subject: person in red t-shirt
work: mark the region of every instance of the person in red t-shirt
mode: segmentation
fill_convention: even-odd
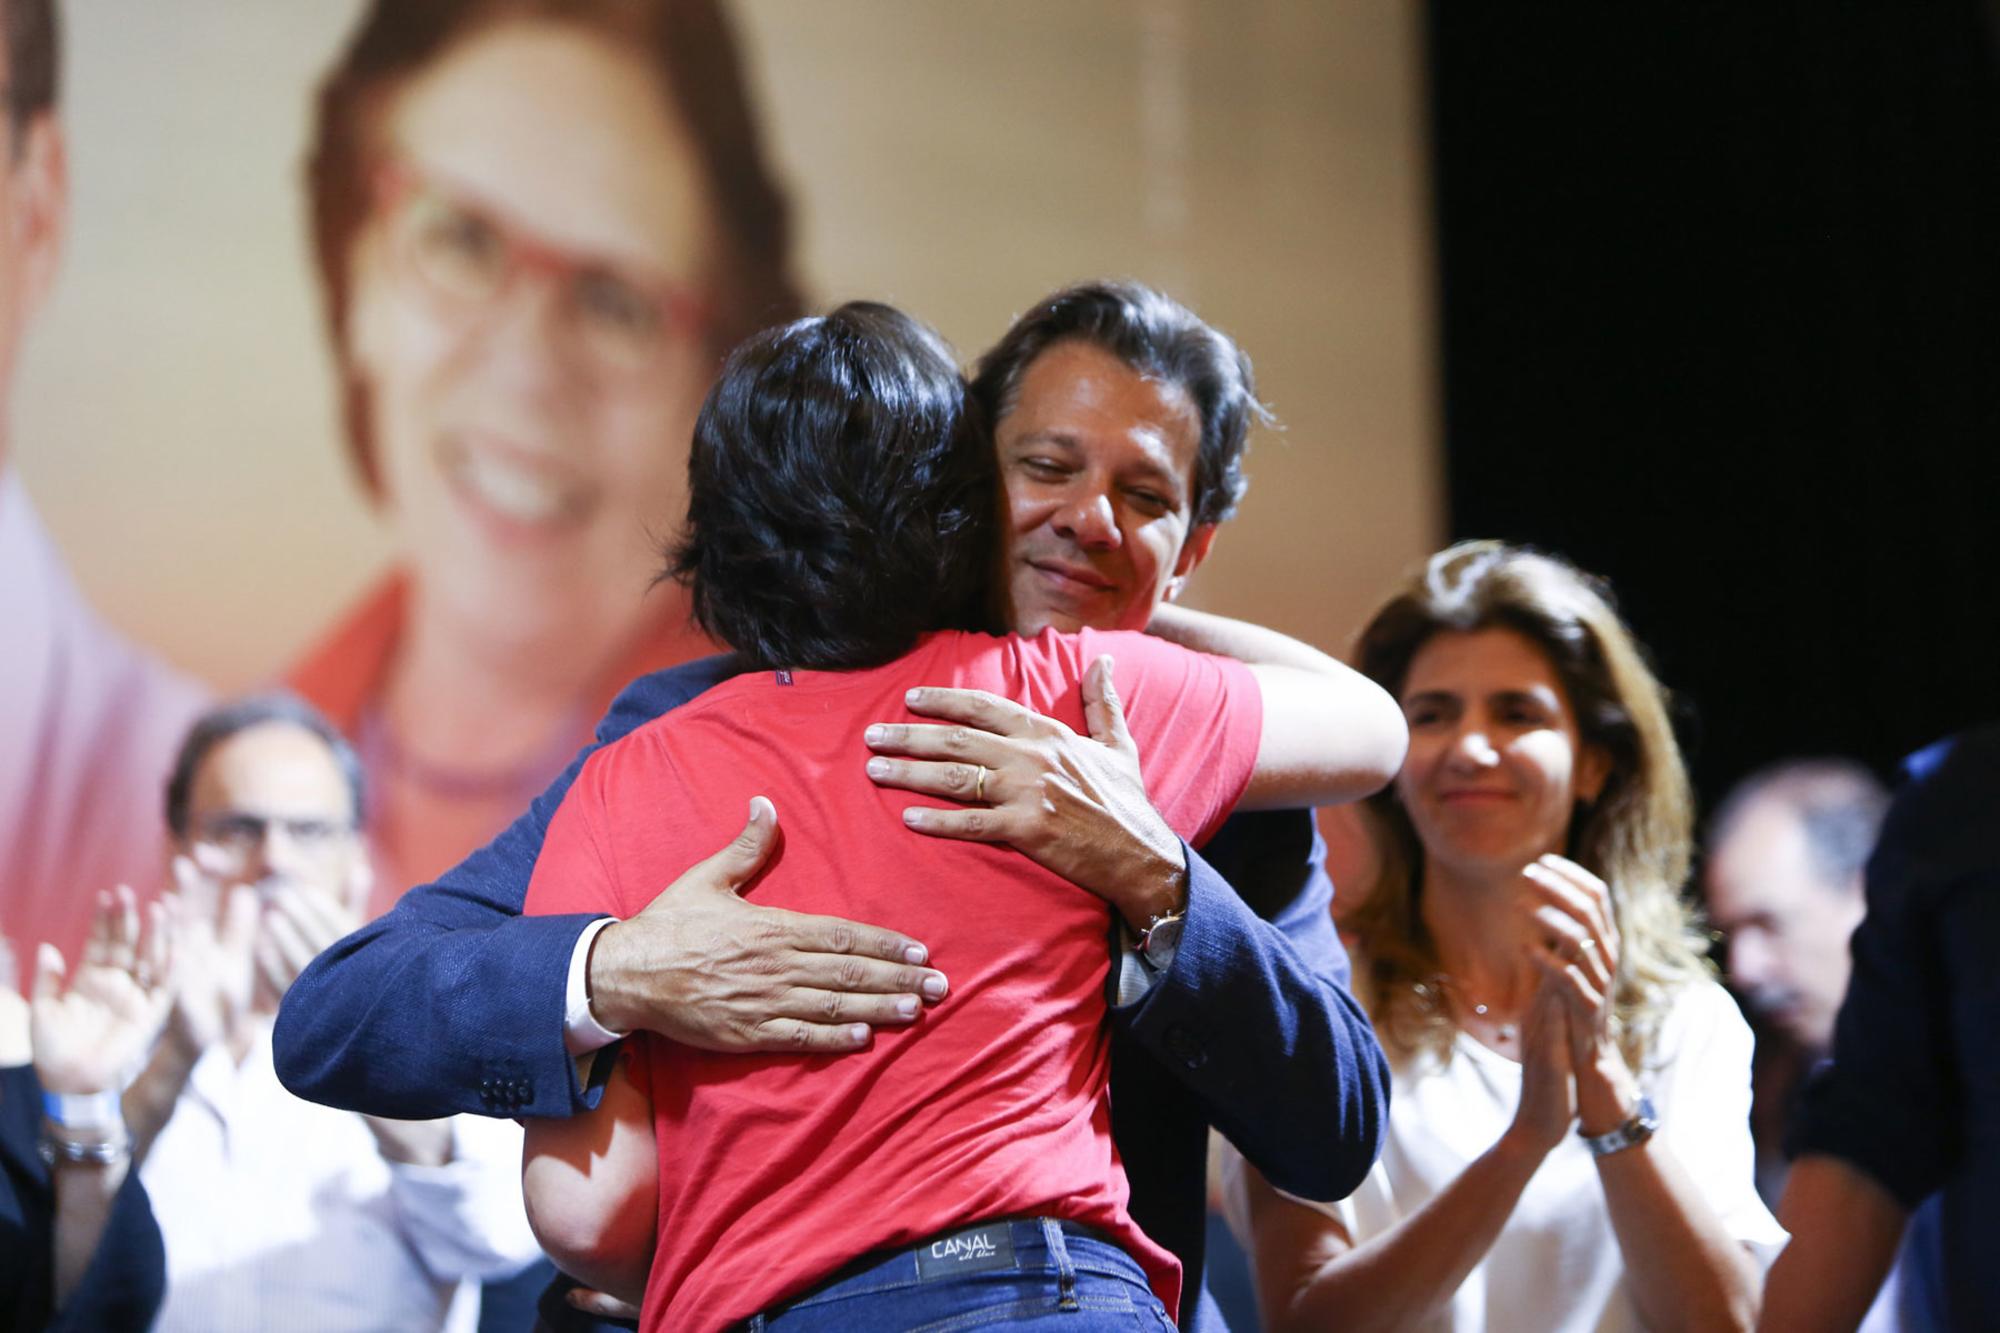
[[[695,428],[687,525],[669,572],[687,582],[701,626],[740,655],[745,672],[593,755],[552,823],[528,893],[529,912],[636,912],[749,804],[759,823],[785,809],[786,837],[750,896],[800,911],[911,915],[954,979],[954,993],[909,1028],[878,1034],[869,1051],[848,1057],[720,1056],[646,1036],[590,1116],[530,1123],[525,1180],[538,1235],[563,1267],[595,1286],[642,1301],[645,1329],[897,1327],[1006,1308],[1022,1323],[1060,1316],[1063,1329],[1132,1328],[1135,1314],[1163,1325],[1178,1299],[1179,1265],[1132,1224],[1108,1118],[1105,1011],[1111,913],[1103,900],[994,844],[897,837],[910,796],[869,781],[860,734],[871,720],[896,715],[919,683],[986,690],[1085,729],[1085,692],[1122,699],[1147,785],[1176,834],[1197,843],[1238,805],[1288,807],[1357,796],[1355,755],[1390,702],[1333,660],[1258,630],[1254,665],[1190,652],[1135,633],[990,635],[993,455],[948,354],[928,331],[886,306],[853,305],[758,336],[731,356]]]

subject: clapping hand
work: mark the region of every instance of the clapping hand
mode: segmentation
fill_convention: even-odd
[[[173,938],[171,976],[174,1034],[190,1053],[199,1053],[243,1031],[248,1023],[256,977],[255,950],[262,909],[256,889],[245,885],[224,886],[185,856],[175,856],[171,867],[176,890],[166,898],[165,908]]]
[[[242,1031],[262,989],[266,1002],[273,1007],[313,957],[360,924],[359,900],[366,895],[366,880],[358,880],[343,899],[335,900],[320,890],[284,879],[260,884],[226,883],[186,856],[177,856],[172,865],[176,891],[167,898],[175,939],[173,980],[176,1035],[198,1051]]]
[[[255,947],[255,962],[258,980],[276,1000],[280,998],[318,954],[361,925],[368,880],[361,878],[349,883],[346,897],[337,899],[322,889],[298,882],[282,882],[271,887],[264,895],[264,912]]]
[[[48,1092],[63,1094],[93,1094],[116,1090],[138,1065],[163,1027],[172,1003],[165,977],[171,954],[163,912],[155,905],[142,952],[140,913],[133,890],[122,886],[114,893],[100,894],[89,941],[74,976],[68,978],[61,951],[48,943],[39,947],[31,1006],[31,1036],[38,1079]]]
[[[1529,891],[1524,898],[1533,919],[1529,950],[1547,985],[1560,995],[1566,1014],[1570,1066],[1576,1078],[1576,1106],[1583,1133],[1594,1135],[1607,1132],[1628,1119],[1637,1099],[1637,1086],[1616,1045],[1611,1020],[1621,944],[1607,884],[1589,870],[1561,856],[1547,855],[1526,867],[1522,875]]]
[[[1569,1034],[1570,1021],[1563,995],[1554,982],[1545,977],[1531,998],[1524,1020],[1521,1050],[1521,1095],[1510,1133],[1537,1156],[1545,1155],[1564,1139],[1576,1117],[1576,1084],[1572,1074]]]

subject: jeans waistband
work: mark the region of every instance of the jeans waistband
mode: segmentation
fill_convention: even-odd
[[[916,1285],[1003,1268],[1029,1268],[1055,1272],[1066,1285],[1078,1269],[1141,1276],[1136,1264],[1117,1242],[1098,1229],[1071,1220],[1036,1217],[999,1219],[952,1229],[902,1247],[877,1249],[856,1259],[801,1293],[773,1306],[747,1325],[751,1328],[822,1297],[837,1288],[850,1292],[879,1282],[883,1287]],[[1085,1241],[1081,1253],[1072,1253],[1065,1239]],[[1115,1253],[1101,1258],[1100,1245]]]

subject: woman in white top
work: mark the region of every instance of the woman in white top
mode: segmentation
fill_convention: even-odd
[[[1359,639],[1360,668],[1402,701],[1411,730],[1409,758],[1395,785],[1372,803],[1383,871],[1355,917],[1357,986],[1393,1063],[1389,1141],[1372,1176],[1350,1200],[1321,1208],[1277,1194],[1239,1159],[1231,1164],[1237,1225],[1251,1234],[1261,1302],[1270,1328],[1598,1330],[1749,1327],[1755,1323],[1763,1265],[1785,1238],[1754,1192],[1748,1122],[1751,1034],[1711,974],[1679,891],[1688,871],[1692,801],[1661,690],[1600,584],[1559,559],[1483,541],[1439,552],[1377,613]]]

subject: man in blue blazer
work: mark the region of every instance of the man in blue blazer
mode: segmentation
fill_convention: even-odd
[[[870,729],[871,771],[881,783],[959,799],[966,808],[915,814],[912,834],[1002,841],[1105,898],[1126,922],[1113,964],[1112,1127],[1130,1178],[1132,1215],[1186,1267],[1182,1328],[1222,1327],[1201,1282],[1207,1128],[1217,1127],[1281,1188],[1314,1200],[1344,1197],[1373,1165],[1387,1114],[1387,1068],[1366,1017],[1346,990],[1347,964],[1328,915],[1332,892],[1309,811],[1236,817],[1199,856],[1169,833],[1147,800],[1113,699],[1092,710],[1094,736],[1080,736],[1004,701],[949,690],[918,708],[943,724]],[[886,929],[759,908],[736,895],[767,854],[775,830],[755,825],[629,920],[518,916],[544,832],[583,755],[517,823],[436,883],[410,890],[392,912],[323,952],[286,995],[274,1039],[280,1076],[300,1096],[380,1115],[419,1118],[458,1112],[559,1117],[592,1107],[610,1061],[586,1058],[625,1032],[645,1029],[713,1050],[835,1052],[865,1045],[870,1027],[910,1021],[947,986],[919,943]],[[1023,317],[982,361],[972,390],[989,414],[1008,508],[1000,570],[1014,630],[1146,627],[1204,649],[1204,618],[1162,608],[1196,569],[1244,489],[1242,457],[1256,403],[1248,362],[1228,339],[1164,296],[1136,285],[1095,283],[1057,292]],[[728,676],[726,656],[652,674],[628,686],[599,727],[597,744],[609,743]]]

